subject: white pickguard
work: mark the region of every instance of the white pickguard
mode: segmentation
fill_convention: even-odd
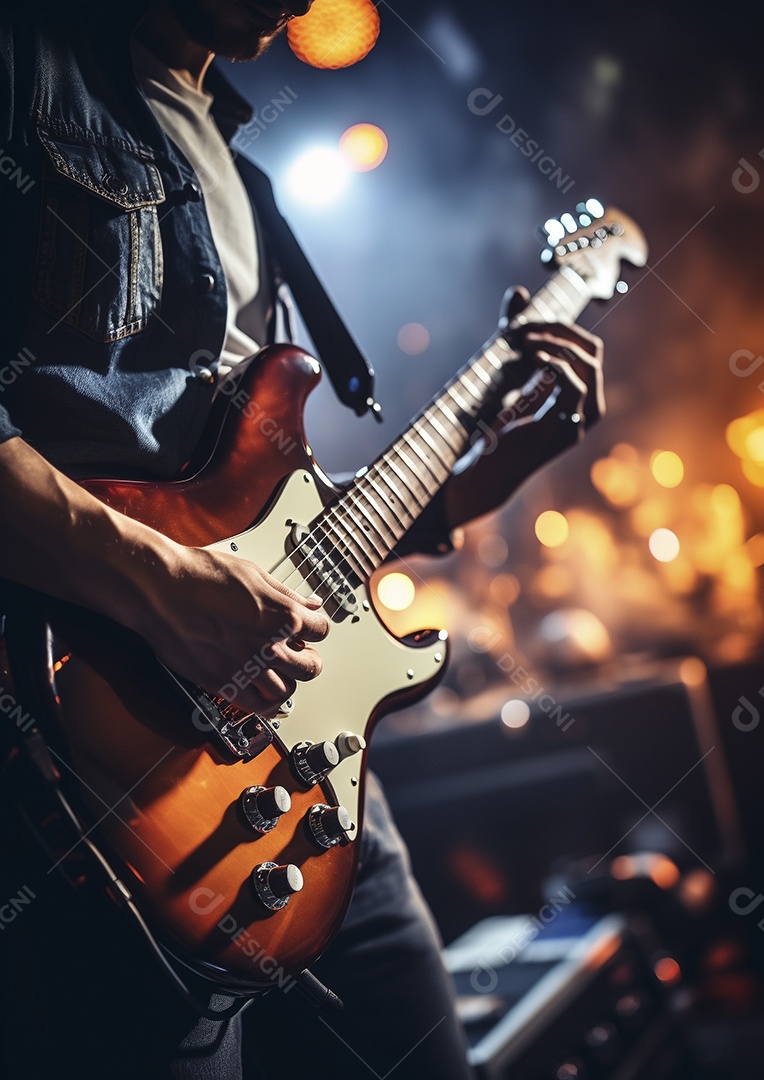
[[[400,691],[413,688],[431,679],[445,662],[447,634],[443,631],[430,643],[417,648],[405,645],[386,630],[371,605],[365,584],[353,589],[358,606],[355,614],[333,619],[328,637],[318,646],[323,662],[322,672],[315,680],[298,684],[291,714],[280,720],[277,736],[286,752],[300,742],[334,741],[342,731],[367,736],[368,720],[381,700]],[[307,525],[324,510],[313,476],[307,470],[298,470],[290,476],[268,515],[252,529],[209,546],[254,562],[303,596],[312,592],[288,555],[287,541],[294,523]],[[348,809],[355,825],[349,837],[355,839],[359,817],[359,782],[362,753],[343,759],[327,776],[339,803]]]

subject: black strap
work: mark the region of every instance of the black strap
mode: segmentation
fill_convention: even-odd
[[[267,175],[243,156],[239,156],[236,163],[245,185],[257,208],[259,221],[265,234],[268,246],[292,293],[321,360],[328,372],[338,397],[360,416],[370,409],[377,420],[382,420],[380,407],[374,398],[374,371],[351,336],[289,226],[277,207],[271,183]]]

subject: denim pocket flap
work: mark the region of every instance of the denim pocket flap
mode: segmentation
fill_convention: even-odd
[[[117,144],[114,140],[107,144],[94,140],[52,132],[48,129],[38,128],[38,135],[56,170],[94,194],[126,210],[152,206],[164,202],[165,194],[160,174],[149,153],[127,143]]]

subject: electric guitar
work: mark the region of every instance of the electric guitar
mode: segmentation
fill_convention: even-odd
[[[28,668],[36,657],[42,670],[33,711],[36,723],[25,735],[33,757],[55,786],[77,831],[77,845],[95,851],[110,875],[111,891],[135,910],[165,954],[228,992],[247,993],[295,978],[320,955],[340,926],[351,895],[360,850],[367,740],[378,717],[427,693],[442,676],[447,657],[446,632],[431,629],[400,640],[383,626],[370,601],[367,583],[442,485],[481,429],[499,411],[508,371],[520,359],[500,329],[375,462],[339,491],[321,475],[304,441],[303,403],[321,374],[317,361],[295,346],[269,346],[245,372],[203,469],[174,483],[92,479],[83,486],[105,503],[187,545],[206,546],[252,560],[302,595],[319,594],[333,628],[320,647],[324,668],[318,679],[302,684],[272,720],[244,712],[226,699],[168,672],[136,636],[103,618],[51,599],[26,609],[23,652],[15,642],[12,612],[7,627],[9,649]],[[557,269],[517,320],[572,323],[591,299],[612,297],[623,259],[641,267],[648,253],[640,229],[620,211],[608,210],[596,220],[585,211],[553,242]],[[248,402],[275,424],[254,424]]]

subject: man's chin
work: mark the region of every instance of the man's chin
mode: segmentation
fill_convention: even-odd
[[[281,34],[283,26],[272,31],[260,34],[256,39],[251,39],[242,40],[241,36],[237,36],[235,40],[226,41],[222,34],[217,48],[212,49],[218,56],[233,62],[248,62],[257,59],[265,53],[273,41]]]
[[[287,19],[283,19],[277,22],[248,7],[245,3],[221,4],[218,10],[203,0],[170,0],[171,7],[179,24],[192,41],[217,55],[229,60],[242,62],[256,59],[264,53],[276,37],[285,29]]]

